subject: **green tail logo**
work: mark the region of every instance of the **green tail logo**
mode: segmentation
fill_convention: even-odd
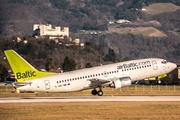
[[[39,71],[30,64],[18,54],[13,50],[5,50],[4,52],[7,59],[13,72],[14,72],[14,74],[18,82],[22,82],[24,81],[31,80],[42,77],[52,75],[57,73],[47,72],[43,72]]]

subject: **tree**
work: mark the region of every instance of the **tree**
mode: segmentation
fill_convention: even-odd
[[[3,64],[0,63],[0,78],[1,80],[0,81],[3,82],[5,81],[8,76],[8,72],[6,68]]]
[[[70,57],[66,56],[62,65],[62,68],[64,72],[69,71],[75,70],[76,66],[76,64],[74,60],[73,59],[69,59],[69,58]]]
[[[55,68],[53,59],[52,58],[48,58],[46,64],[45,63],[45,68],[47,71],[51,71],[50,70]]]
[[[116,58],[115,53],[113,49],[109,48],[108,50],[108,54],[106,54],[105,59],[105,61],[110,61],[115,62],[116,60]]]
[[[87,68],[91,68],[92,66],[92,64],[88,62],[89,63],[86,63],[85,67]]]

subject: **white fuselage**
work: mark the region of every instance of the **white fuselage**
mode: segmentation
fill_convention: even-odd
[[[109,84],[115,79],[124,77],[128,77],[133,81],[141,80],[147,78],[152,77],[156,77],[156,76],[168,73],[174,69],[176,68],[176,64],[168,62],[162,59],[156,58],[151,58],[147,59],[142,59],[116,63],[108,65],[101,66],[90,68],[84,69],[68,72],[61,73],[53,75],[32,80],[26,82],[30,82],[32,83],[25,86],[20,87],[16,88],[20,90],[43,92],[66,92],[77,91],[99,87],[101,85],[102,87],[102,84],[98,84],[98,80],[109,80],[110,82],[105,84],[104,86],[108,85]],[[93,80],[97,81],[93,83],[92,80]]]

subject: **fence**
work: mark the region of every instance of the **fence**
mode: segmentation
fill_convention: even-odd
[[[107,87],[108,88],[102,88],[104,95],[169,95],[167,96],[178,95],[179,97],[180,93],[180,86],[178,85],[130,85],[132,86],[122,87],[124,88],[115,89]],[[14,90],[13,86],[9,86],[2,85],[4,86],[0,86],[0,96],[27,96],[61,96],[76,95],[80,96],[87,95],[91,95],[91,93],[92,89],[80,91],[81,92],[77,92],[61,93],[36,93],[34,94],[30,93],[24,94],[27,92],[25,92],[22,94],[16,95],[18,94],[13,95],[11,94],[15,91]],[[98,91],[98,88],[97,89]]]
[[[121,90],[126,91],[131,91],[129,90],[136,91],[174,91],[178,90],[180,93],[180,86],[174,85],[131,85],[133,86],[128,86],[124,88],[121,88],[118,90],[123,91]]]
[[[116,89],[104,88],[103,90],[105,94],[118,95],[180,95],[180,86],[178,85],[130,85],[132,86],[128,86],[123,88]]]

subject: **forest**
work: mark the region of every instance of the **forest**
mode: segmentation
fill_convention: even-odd
[[[8,77],[7,71],[10,70],[10,67],[6,59],[5,60],[4,50],[12,49],[14,50],[37,69],[39,70],[44,69],[47,71],[57,72],[58,68],[59,69],[63,70],[63,72],[92,67],[94,66],[98,66],[102,64],[107,64],[124,60],[127,60],[127,58],[122,59],[119,55],[115,53],[113,49],[109,48],[108,52],[106,53],[105,54],[101,46],[98,46],[91,42],[86,42],[84,47],[82,47],[78,45],[67,46],[64,44],[59,44],[52,40],[46,39],[48,38],[43,38],[37,39],[33,37],[29,37],[27,43],[24,43],[24,40],[20,41],[17,41],[15,37],[9,38],[8,39],[5,37],[1,37],[2,41],[0,41],[0,50],[1,48],[0,57],[1,55],[0,60],[1,60],[0,65],[0,72],[1,80],[3,81],[7,77]]]

